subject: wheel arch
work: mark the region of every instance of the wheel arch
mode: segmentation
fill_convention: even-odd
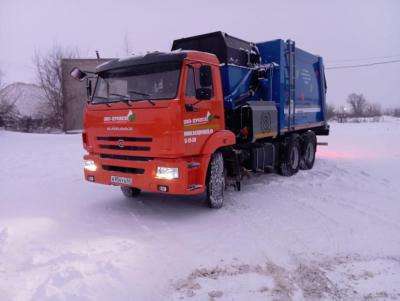
[[[206,185],[209,168],[211,159],[213,154],[218,151],[222,151],[223,156],[225,156],[223,149],[232,147],[236,142],[236,138],[233,132],[226,130],[222,130],[214,133],[207,139],[204,146],[202,150],[202,155],[206,156],[205,167],[205,173],[203,177],[203,185]]]
[[[216,132],[209,136],[207,140],[205,142],[201,152],[204,155],[211,155],[216,151],[221,148],[234,145],[236,142],[236,138],[233,132],[232,132],[228,130],[222,130]]]

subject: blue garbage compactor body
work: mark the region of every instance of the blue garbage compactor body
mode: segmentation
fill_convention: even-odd
[[[174,41],[172,49],[195,50],[213,53],[219,58],[224,98],[224,106],[227,114],[232,116],[245,105],[256,107],[265,101],[276,106],[276,136],[294,131],[319,128],[316,134],[329,134],[329,127],[326,121],[326,85],[322,58],[295,47],[293,40],[284,41],[280,39],[271,41],[256,43],[248,42],[228,35],[222,32],[216,32]],[[232,123],[237,124],[241,116]]]
[[[264,65],[268,64],[272,70],[267,71],[267,75],[265,79],[259,79],[259,86],[254,95],[247,98],[246,100],[262,101],[274,101],[278,112],[278,132],[282,133],[295,130],[322,126],[326,125],[326,86],[323,61],[321,57],[309,53],[298,48],[294,48],[294,55],[293,59],[294,71],[293,90],[291,95],[289,77],[290,69],[289,48],[288,42],[281,40],[275,40],[256,44],[260,55],[260,64]],[[232,110],[243,103],[236,104],[235,98],[249,90],[251,84],[253,71],[258,66],[250,67],[240,66],[232,64],[222,64],[221,70],[225,100],[225,109]]]

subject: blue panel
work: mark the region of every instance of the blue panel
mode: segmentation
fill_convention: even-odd
[[[320,82],[321,84],[320,75],[320,67],[319,58],[299,49],[296,49],[295,54],[296,58],[295,75],[295,106],[296,110],[295,119],[295,125],[303,125],[322,121],[321,91]]]
[[[250,82],[253,69],[245,67],[233,65],[225,65],[221,67],[221,74],[223,85],[223,90],[225,101],[225,108],[233,110],[235,106],[232,100],[236,98],[242,94],[247,92],[249,89]]]
[[[325,82],[322,58],[311,54],[300,49],[295,48],[295,92],[294,107],[295,111],[294,126],[306,126],[318,122],[325,121]],[[275,101],[278,112],[278,123],[279,131],[288,127],[289,92],[288,61],[287,50],[287,43],[282,40],[275,40],[256,44],[260,53],[262,64],[275,63],[278,65],[274,69],[271,84],[269,78],[261,81],[258,92],[248,100],[270,100]],[[233,100],[249,90],[253,68],[231,65],[222,65],[221,71],[225,101],[225,108],[232,110],[236,107]],[[273,87],[271,92],[270,84]]]
[[[273,40],[273,41],[258,43],[257,46],[260,52],[261,60],[261,64],[274,63],[279,65],[274,69],[272,81],[272,100],[276,102],[278,113],[278,126],[279,130],[285,127],[285,117],[284,112],[285,102],[288,106],[288,89],[287,84],[284,79],[288,77],[285,77],[285,71],[287,66],[285,57],[284,52],[286,48],[286,43],[282,40]]]

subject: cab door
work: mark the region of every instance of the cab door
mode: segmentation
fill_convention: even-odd
[[[218,67],[202,63],[191,63],[186,65],[186,78],[183,101],[183,136],[185,148],[185,153],[189,155],[195,154],[199,154],[206,140],[216,131],[221,129],[221,117],[222,99],[217,99],[215,89],[217,85],[215,72],[218,72]]]

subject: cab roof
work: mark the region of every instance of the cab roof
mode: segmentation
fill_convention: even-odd
[[[96,73],[106,72],[105,71],[142,65],[169,62],[182,62],[186,58],[194,60],[206,61],[212,64],[219,64],[217,57],[213,54],[196,51],[179,51],[165,52],[154,52],[143,55],[133,56],[125,58],[115,59],[111,60],[96,67]]]

